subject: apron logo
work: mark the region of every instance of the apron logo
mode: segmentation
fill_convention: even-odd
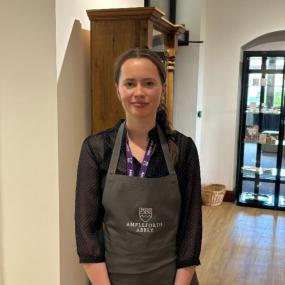
[[[152,217],[152,208],[139,208],[139,216],[141,220],[141,221],[146,222],[150,221]]]
[[[140,221],[127,221],[126,223],[126,227],[135,230],[135,232],[144,233],[154,233],[154,232],[159,230],[164,227],[164,223],[161,221],[155,221],[151,222],[149,221],[153,218],[152,213],[152,209],[154,208],[139,208],[139,212],[138,214]]]

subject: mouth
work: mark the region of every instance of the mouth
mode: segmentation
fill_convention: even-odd
[[[148,105],[148,103],[142,102],[132,102],[134,103],[130,103],[134,106],[140,108],[142,108]]]

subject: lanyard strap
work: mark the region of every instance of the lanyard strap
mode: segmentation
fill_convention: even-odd
[[[155,141],[151,140],[146,150],[143,161],[140,168],[139,174],[138,176],[142,178],[145,177],[145,176],[148,166],[150,160],[151,154],[153,148],[154,142]],[[128,176],[134,176],[133,157],[131,150],[127,141],[126,142],[126,147],[127,165],[127,170]]]
[[[108,170],[108,175],[115,175],[119,158],[123,134],[125,127],[125,122],[123,122],[119,128],[116,137],[114,147],[113,149],[109,167]],[[157,129],[159,134],[159,138],[160,142],[163,152],[169,174],[170,175],[174,175],[175,173],[168,146],[166,139],[162,130],[159,125],[157,125]]]

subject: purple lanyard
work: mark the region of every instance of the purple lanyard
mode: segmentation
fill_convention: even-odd
[[[154,143],[152,139],[149,144],[145,153],[143,161],[140,168],[139,175],[141,178],[145,177],[145,176],[150,159],[153,146]],[[129,146],[128,142],[126,142],[126,147],[127,165],[127,170],[128,176],[134,176],[133,157],[131,150]]]

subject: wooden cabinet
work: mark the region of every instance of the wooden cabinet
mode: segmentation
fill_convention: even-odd
[[[86,11],[91,22],[91,65],[92,127],[92,134],[113,126],[120,118],[124,118],[124,112],[118,100],[114,86],[113,71],[114,62],[118,55],[130,48],[139,47],[152,49],[165,55],[165,62],[167,70],[167,87],[166,102],[169,112],[169,116],[171,123],[173,116],[173,80],[175,61],[175,54],[177,46],[177,35],[185,31],[183,26],[179,25],[175,25],[171,23],[163,17],[164,13],[154,7],[143,7],[139,8],[128,8],[114,9],[92,10]]]

